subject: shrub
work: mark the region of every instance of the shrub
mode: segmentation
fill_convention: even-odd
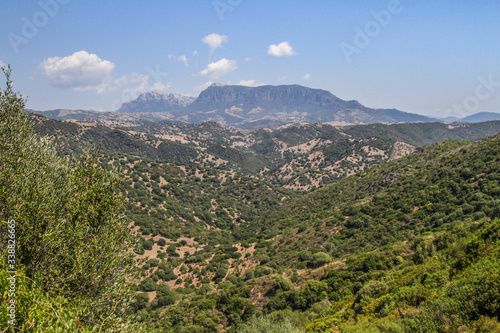
[[[133,297],[131,290],[133,260],[131,250],[133,241],[121,212],[123,202],[115,192],[120,182],[117,170],[111,167],[104,169],[99,166],[98,153],[85,153],[79,158],[60,158],[48,141],[41,139],[32,133],[31,115],[25,112],[24,98],[13,91],[10,79],[10,69],[3,69],[7,79],[6,89],[0,91],[0,221],[0,237],[6,240],[6,220],[16,220],[17,261],[20,274],[26,277],[25,283],[30,292],[17,298],[19,309],[28,304],[32,310],[28,316],[19,315],[15,320],[19,331],[26,331],[26,326],[36,316],[49,323],[54,308],[60,309],[59,327],[74,331],[75,318],[85,324],[84,330],[115,332],[134,330],[133,326],[123,314],[113,310],[128,307]],[[0,252],[5,259],[7,249],[4,242],[0,242]],[[50,328],[38,324],[37,329],[45,331]],[[4,330],[5,321],[0,319],[0,330]],[[52,312],[44,312],[49,303]],[[3,307],[6,302],[2,299],[2,313],[6,313]]]
[[[156,283],[151,278],[147,278],[141,282],[139,286],[139,289],[144,292],[148,292],[155,291],[156,289]]]
[[[330,262],[331,260],[331,256],[326,253],[322,252],[318,252],[313,255],[311,263],[314,267],[319,267],[324,265]]]

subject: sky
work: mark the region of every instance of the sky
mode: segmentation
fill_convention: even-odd
[[[396,108],[403,111],[438,117],[456,116],[461,117],[483,111],[500,112],[500,1],[344,0],[202,0],[178,1],[162,0],[134,1],[86,0],[20,0],[3,3],[0,24],[0,66],[10,64],[15,89],[27,98],[27,108],[38,110],[63,109],[78,109],[112,111],[146,91],[159,90],[192,96],[196,96],[211,83],[238,84],[251,86],[296,84],[326,90],[345,100],[356,100],[371,108]]]

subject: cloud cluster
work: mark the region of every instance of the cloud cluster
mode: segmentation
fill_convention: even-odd
[[[277,45],[273,44],[268,47],[268,56],[273,57],[279,57],[292,56],[297,54],[294,50],[290,45],[288,41],[284,41]]]
[[[203,37],[202,42],[206,44],[210,47],[211,51],[212,52],[219,48],[222,44],[223,43],[228,41],[228,37],[224,35],[220,35],[215,33]]]
[[[5,64],[1,59],[0,62],[0,67],[5,67],[8,65],[6,64]]]
[[[241,80],[237,83],[234,84],[237,85],[252,87],[256,87],[266,85],[265,83],[257,83],[256,80],[252,80],[253,79],[249,80]]]
[[[302,80],[309,80],[312,76],[312,75],[308,73],[306,74],[302,77]]]
[[[166,91],[171,85],[171,83],[164,84],[160,82],[152,80],[151,75],[146,75],[133,73],[131,76],[123,76],[124,82],[115,82],[119,85],[134,83],[137,84],[132,87],[124,89],[122,92],[122,96],[126,96],[130,100],[137,98],[141,94],[150,91]]]
[[[235,60],[228,60],[225,58],[222,59],[216,62],[209,63],[206,68],[199,73],[200,75],[209,77],[213,78],[217,78],[228,73],[233,71],[237,69],[237,61]]]
[[[187,57],[184,55],[178,56],[172,55],[174,54],[169,54],[168,57],[168,59],[172,59],[181,61],[186,67],[190,67],[188,65]]]
[[[207,82],[201,85],[195,86],[193,90],[197,92],[202,91],[206,89],[210,86],[215,83],[216,82],[214,82],[210,80],[210,81]]]
[[[54,57],[46,59],[39,65],[50,81],[51,85],[57,88],[80,90],[80,91],[89,90],[95,90],[99,93],[104,91],[110,81],[110,75],[115,66],[112,62],[100,59],[96,54],[90,54],[85,51],[80,51],[64,58]]]

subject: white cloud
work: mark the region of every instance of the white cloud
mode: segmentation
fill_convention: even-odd
[[[312,76],[312,75],[308,73],[306,74],[302,77],[302,80],[309,80]]]
[[[140,74],[136,73],[133,73],[129,75],[124,75],[114,80],[114,86],[118,87],[121,86],[134,83],[138,83],[146,81],[146,83],[149,79],[149,75]]]
[[[160,82],[155,82],[152,86],[151,90],[154,91],[164,91],[168,90],[171,86],[171,84],[172,83],[168,82],[165,84],[164,84]]]
[[[149,75],[145,74],[133,73],[129,75],[124,75],[118,78],[113,80],[108,86],[108,90],[115,90],[121,87],[125,93],[129,94],[132,92],[139,92],[137,96],[141,93],[148,91],[157,90],[165,90],[171,86],[171,82],[164,83],[160,81],[152,82],[154,78]]]
[[[183,62],[186,67],[190,67],[188,65],[187,59],[185,55],[178,56],[172,55],[174,54],[169,54],[168,57],[168,59],[172,59],[181,61],[182,62]]]
[[[0,67],[5,67],[8,65],[6,64],[5,64],[1,59],[0,62]]]
[[[51,85],[57,88],[80,90],[80,91],[96,89],[98,93],[104,92],[110,81],[110,74],[115,66],[112,62],[106,60],[102,60],[95,54],[90,54],[85,51],[79,51],[70,56],[62,58],[58,57],[54,57],[46,59],[40,64],[40,68],[43,70],[45,75],[49,78]]]
[[[249,57],[248,57],[244,58],[245,63],[246,62],[249,62],[253,60],[253,58]]]
[[[277,57],[292,56],[297,54],[294,50],[290,45],[288,41],[284,41],[277,45],[273,44],[269,46],[268,51],[268,55],[271,57]]]
[[[224,35],[221,35],[213,33],[204,37],[201,41],[206,44],[210,47],[211,51],[212,52],[222,45],[222,43],[226,42],[228,41],[228,37]]]
[[[204,84],[197,86],[194,87],[194,91],[198,92],[201,91],[202,91],[206,89],[214,83],[213,81],[209,81]]]
[[[287,79],[287,76],[284,76],[277,79],[279,81],[283,81]]]
[[[237,69],[237,61],[235,60],[228,60],[224,58],[220,60],[219,61],[208,64],[206,68],[199,73],[200,75],[215,78],[217,78],[228,73],[233,71]]]
[[[242,80],[237,83],[234,85],[238,85],[245,86],[254,87],[266,85],[265,83],[257,83],[256,80]]]

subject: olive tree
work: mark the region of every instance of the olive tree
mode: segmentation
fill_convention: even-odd
[[[92,153],[85,153],[79,158],[59,157],[49,141],[40,138],[32,132],[34,116],[25,111],[25,99],[13,89],[10,77],[10,68],[1,68],[6,77],[6,87],[0,91],[0,231],[2,256],[6,258],[7,221],[14,220],[16,224],[16,269],[23,274],[33,290],[40,290],[48,297],[64,297],[79,305],[80,317],[75,319],[84,327],[106,331],[127,331],[129,326],[124,314],[133,295],[130,291],[133,280],[132,240],[122,213],[122,199],[114,192],[120,181],[117,171],[107,171],[100,167],[97,159]]]

